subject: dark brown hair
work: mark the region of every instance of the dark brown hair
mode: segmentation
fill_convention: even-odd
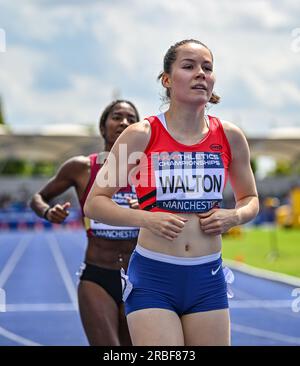
[[[162,81],[162,76],[166,73],[170,74],[173,63],[176,61],[177,54],[177,50],[179,47],[189,43],[195,43],[207,48],[211,55],[213,61],[213,55],[210,49],[203,43],[197,40],[191,39],[187,39],[178,42],[171,46],[168,50],[164,57],[163,70],[158,76],[157,79]],[[209,101],[209,103],[215,104],[219,103],[221,98],[216,94],[213,92],[211,97]],[[170,90],[166,88],[166,94],[163,98],[165,101],[169,101],[170,97]]]

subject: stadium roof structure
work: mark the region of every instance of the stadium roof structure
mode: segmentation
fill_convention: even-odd
[[[54,136],[32,135],[0,135],[0,160],[13,159],[21,159],[33,161],[61,161],[73,156],[80,155],[87,155],[94,152],[103,150],[103,139],[99,136]]]
[[[262,137],[256,138],[252,137],[248,138],[247,137],[250,148],[251,154],[254,157],[261,156],[263,155],[272,157],[277,160],[282,159],[293,161],[297,161],[300,157],[300,128],[296,127],[286,127],[284,128],[277,128],[270,131],[268,138]]]
[[[0,136],[0,159],[2,160],[10,158],[23,159],[35,161],[43,160],[52,161],[62,161],[72,156],[81,155],[86,155],[98,151],[102,151],[104,146],[103,139],[99,136],[77,135],[73,136],[53,135],[21,135],[5,134]],[[251,156],[255,158],[259,156],[269,156],[278,159],[286,159],[290,161],[295,161],[299,159],[300,155],[300,133],[294,133],[289,136],[283,134],[283,132],[281,137],[277,132],[272,134],[268,138],[260,137],[247,137],[251,152]]]
[[[250,147],[251,156],[254,158],[261,156],[269,156],[277,160],[287,160],[293,162],[300,158],[300,138],[273,138],[248,138],[249,147]]]

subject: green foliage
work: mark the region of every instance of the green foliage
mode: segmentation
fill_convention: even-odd
[[[251,168],[253,172],[254,175],[256,175],[257,169],[257,161],[255,159],[251,159],[250,162]]]
[[[276,162],[276,166],[275,168],[271,173],[270,171],[269,176],[289,176],[293,174],[294,174],[294,167],[292,163],[286,160],[279,160]]]
[[[11,159],[1,164],[3,166],[2,170],[2,174],[5,175],[18,175],[27,176],[31,174],[28,174],[30,169],[25,161],[15,159]]]
[[[8,159],[10,160],[0,162],[0,166],[2,167],[1,174],[2,175],[25,176],[31,177],[32,176],[44,176],[48,177],[53,175],[55,170],[55,164],[52,162],[43,161],[33,162],[17,159]]]
[[[45,162],[46,161],[42,161],[40,162],[36,162],[33,167],[32,171],[32,175],[35,176],[51,176],[54,174],[55,166],[53,163]]]
[[[2,100],[0,96],[0,125],[5,125],[5,121],[2,107]]]

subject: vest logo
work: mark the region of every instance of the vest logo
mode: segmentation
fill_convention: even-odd
[[[211,150],[218,151],[222,150],[222,145],[218,144],[211,144],[210,146]]]

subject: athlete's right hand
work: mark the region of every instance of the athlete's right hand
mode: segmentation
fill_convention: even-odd
[[[53,223],[62,223],[66,218],[69,214],[69,209],[71,205],[70,201],[63,204],[64,205],[56,204],[55,206],[51,207],[47,213],[46,218],[47,220]]]
[[[155,234],[165,238],[171,241],[178,237],[178,236],[184,228],[185,224],[188,220],[184,218],[174,214],[161,212],[154,212],[150,214],[147,220],[146,228],[153,232]]]

